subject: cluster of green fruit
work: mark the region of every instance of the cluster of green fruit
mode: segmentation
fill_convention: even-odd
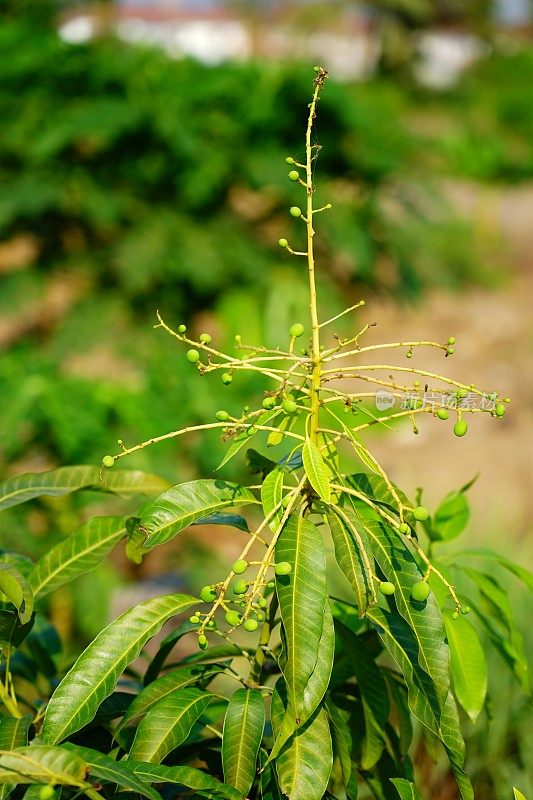
[[[265,610],[268,606],[269,602],[262,594],[253,602],[249,604],[246,598],[250,587],[255,583],[241,578],[232,584],[232,593],[239,599],[229,600],[223,594],[223,584],[212,584],[204,586],[200,592],[200,599],[207,604],[213,604],[217,599],[225,612],[224,617],[227,624],[232,628],[242,626],[245,631],[250,632],[256,631],[259,624],[265,620]],[[209,645],[203,630],[213,630],[217,628],[216,622],[211,613],[207,614],[197,611],[189,618],[190,623],[201,626],[199,631],[198,642],[200,649],[204,649]],[[236,576],[244,575],[251,563],[243,559],[238,559],[232,564],[231,571]],[[293,566],[288,562],[282,561],[273,565],[276,576],[281,577],[290,575]],[[248,615],[244,616],[235,608],[229,608],[230,604],[237,607],[249,606],[249,609],[253,616]],[[274,588],[274,581],[269,580],[260,588],[270,590]]]

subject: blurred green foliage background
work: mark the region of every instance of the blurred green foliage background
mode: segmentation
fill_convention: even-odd
[[[184,321],[195,334],[207,329],[222,347],[231,348],[236,332],[245,340],[281,344],[291,321],[306,318],[305,270],[276,245],[281,235],[298,245],[300,230],[286,210],[294,201],[294,186],[287,181],[286,155],[300,156],[312,64],[266,61],[207,66],[188,60],[170,60],[163,52],[102,36],[86,44],[67,44],[58,34],[55,4],[4,0],[0,4],[0,372],[0,472],[3,476],[70,463],[95,463],[122,438],[129,444],[189,424],[210,421],[222,403],[235,413],[262,384],[236,378],[229,391],[213,375],[201,380],[170,337],[152,329],[157,308],[173,327]],[[447,292],[451,306],[465,287],[480,285],[496,292],[509,278],[498,238],[457,211],[442,186],[455,181],[511,187],[533,180],[533,46],[492,29],[487,3],[398,2],[372,3],[380,12],[383,49],[376,76],[362,83],[331,81],[321,103],[318,127],[320,200],[334,203],[334,213],[322,215],[317,243],[324,315],[369,295],[410,308],[432,291]],[[509,797],[511,779],[517,782],[527,774],[527,702],[508,702],[505,721],[479,723],[472,735],[472,762],[483,799]],[[487,54],[452,87],[438,91],[422,87],[413,79],[412,30],[444,22],[465,26],[491,44]],[[83,510],[69,501],[44,501],[25,516],[11,514],[1,543],[35,555],[75,527]],[[173,442],[139,452],[130,464],[177,481],[213,470],[223,450],[215,436],[177,447]],[[73,589],[73,605],[91,606],[91,615],[64,624],[86,637],[100,627],[117,576],[107,567]],[[194,576],[205,570],[205,551],[199,543],[187,563]],[[242,465],[233,463],[227,477],[237,477]],[[59,597],[56,618],[66,613]]]

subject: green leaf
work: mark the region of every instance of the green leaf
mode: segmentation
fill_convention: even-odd
[[[381,504],[397,512],[399,511],[397,500],[391,492],[387,483],[380,475],[365,473],[355,473],[344,478],[344,482],[350,487],[358,491]],[[404,507],[410,508],[412,504],[404,493],[396,486],[392,484],[395,492]]]
[[[469,507],[467,499],[463,493],[455,491],[450,493],[446,497],[438,507],[433,518],[430,530],[430,539],[437,541],[450,541],[458,536],[465,528],[469,518]]]
[[[444,556],[443,560],[449,561],[451,560],[455,561],[464,557],[477,557],[494,561],[498,563],[518,578],[533,592],[533,573],[521,566],[516,564],[503,556],[486,548],[471,548],[449,556]]]
[[[59,497],[83,489],[91,489],[126,494],[138,493],[151,494],[162,491],[169,486],[167,482],[159,477],[138,471],[118,470],[107,471],[104,479],[100,477],[101,471],[100,467],[90,466],[73,466],[40,473],[26,473],[7,480],[0,484],[0,511],[43,495]]]
[[[342,650],[351,665],[359,687],[365,722],[365,733],[362,744],[361,765],[364,770],[369,770],[377,763],[385,746],[384,735],[384,729],[390,710],[386,684],[376,663],[364,646],[361,637],[355,636],[341,624],[337,623],[337,630]]]
[[[196,688],[183,688],[175,691],[161,698],[148,712],[138,726],[134,740],[130,750],[130,757],[134,760],[157,763],[161,762],[168,754],[182,743],[188,736],[194,724],[200,717],[211,701],[213,695]]]
[[[400,800],[422,800],[422,797],[413,783],[403,778],[391,778],[391,782],[397,790],[400,798]]]
[[[275,556],[277,562],[288,561],[293,568],[288,576],[276,576],[276,587],[285,637],[286,657],[283,672],[287,686],[289,705],[294,711],[296,721],[309,711],[309,701],[306,705],[303,700],[305,690],[316,665],[319,653],[327,598],[325,549],[320,533],[314,524],[298,515],[290,515],[276,543]],[[315,707],[321,701],[317,698]]]
[[[414,558],[400,536],[382,522],[361,520],[377,561],[387,580],[393,582],[396,588],[393,598],[399,612],[409,625],[417,643],[417,660],[433,682],[437,696],[443,702],[448,694],[450,686],[449,671],[449,651],[446,645],[443,620],[434,596],[430,594],[424,604],[417,603],[411,599],[411,587],[421,579],[421,574]]]
[[[211,677],[222,670],[217,664],[207,666],[197,666],[190,668],[182,668],[169,672],[150,683],[137,695],[129,707],[116,730],[117,733],[131,721],[146,713],[158,702],[164,697],[179,689],[196,684],[207,677]]]
[[[513,787],[514,799],[515,800],[527,800],[527,799],[523,793],[515,787]]]
[[[156,634],[167,620],[201,601],[188,595],[176,594],[152,598],[128,610],[104,629],[84,651],[53,693],[47,708],[41,733],[42,741],[48,744],[54,744],[80,729],[92,719],[104,698],[111,694],[122,672],[139,654],[142,648],[150,638]]]
[[[250,442],[251,438],[247,431],[243,430],[234,437],[231,444],[219,465],[216,468],[216,472],[224,466],[248,443]],[[259,416],[256,421],[256,424],[261,425],[265,425],[266,424],[281,413],[281,409],[275,409]],[[269,437],[273,434],[270,432]]]
[[[20,747],[28,745],[28,732],[33,720],[32,714],[28,714],[19,718],[10,717],[2,714],[0,717],[0,750],[11,750]]]
[[[219,513],[213,513],[190,524],[193,525],[224,525],[238,529],[249,533],[249,528],[247,520],[243,517],[235,514]]]
[[[0,647],[18,647],[29,634],[34,624],[34,616],[22,626],[17,612],[3,609],[0,609]]]
[[[236,484],[220,480],[198,480],[178,485],[146,504],[142,510],[141,527],[148,535],[144,547],[151,548],[166,542],[194,522],[222,509],[258,502],[251,491]]]
[[[227,798],[227,800],[243,800],[242,795],[235,789],[226,785],[215,778],[195,768],[184,766],[169,766],[131,762],[130,765],[134,771],[141,779],[149,782],[178,784],[198,791],[211,793],[216,797]]]
[[[78,786],[83,785],[87,771],[87,764],[77,755],[61,747],[51,747],[40,745],[29,746],[16,748],[10,751],[0,750],[0,783],[30,784],[34,783]]]
[[[265,478],[261,487],[261,500],[265,517],[272,515],[268,523],[271,530],[276,531],[282,518],[284,510],[281,504],[283,496],[284,470],[275,467]],[[278,507],[277,511],[273,513],[276,507]]]
[[[110,757],[90,748],[75,745],[67,742],[64,747],[84,760],[89,767],[90,775],[103,781],[112,783],[122,788],[128,789],[152,800],[161,800],[160,794],[135,774],[128,761],[117,762]]]
[[[0,590],[17,609],[20,622],[23,626],[30,621],[33,611],[33,603],[34,599],[32,590],[29,582],[16,567],[6,561],[0,564]]]
[[[484,652],[476,631],[469,621],[462,615],[454,620],[450,611],[444,611],[444,620],[450,651],[450,663],[455,694],[459,702],[470,718],[473,723],[483,707],[487,691],[487,665]]]
[[[354,592],[360,618],[364,617],[367,607],[377,601],[373,586],[374,582],[369,554],[371,549],[368,543],[364,527],[359,524],[359,517],[349,508],[343,509],[335,507],[326,515],[333,541],[336,561],[348,581]]]
[[[453,697],[449,691],[444,700],[438,691],[434,681],[421,665],[419,658],[420,647],[418,638],[407,622],[398,612],[376,606],[368,610],[367,616],[374,624],[381,639],[403,674],[407,685],[409,706],[414,715],[441,740],[445,748],[463,800],[473,800],[474,796],[470,782],[463,769],[465,746]],[[432,648],[438,656],[440,645],[440,634]],[[444,661],[448,662],[447,653]]]
[[[224,777],[225,782],[235,787],[242,795],[247,796],[255,778],[257,757],[261,743],[265,722],[265,705],[261,692],[257,689],[250,689],[240,688],[232,695],[226,712],[223,731],[222,750],[222,758]]]
[[[94,517],[69,536],[50,549],[35,565],[30,575],[30,583],[36,596],[44,596],[58,587],[95,568],[108,554],[119,540],[127,534],[126,517]]]
[[[321,800],[329,782],[333,764],[333,750],[327,712],[320,706],[302,727],[297,730],[278,756],[276,762],[277,771],[280,788],[291,800]],[[278,734],[284,715],[284,703],[276,686],[272,699],[272,722],[274,733]]]
[[[348,712],[338,707],[329,699],[325,701],[325,707],[329,718],[333,749],[334,756],[338,757],[341,769],[344,786],[349,787],[353,765],[352,760],[353,742],[349,716]]]
[[[302,450],[303,467],[306,475],[312,487],[326,504],[331,502],[331,488],[329,478],[329,472],[318,448],[307,435]]]
[[[274,745],[269,756],[269,760],[276,758],[283,746],[299,725],[303,725],[313,713],[324,696],[330,683],[335,651],[335,633],[332,615],[328,600],[324,608],[324,622],[318,650],[318,654],[316,664],[304,690],[301,702],[297,707],[289,700],[285,716],[276,737]]]

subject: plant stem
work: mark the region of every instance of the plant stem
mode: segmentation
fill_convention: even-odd
[[[307,239],[307,256],[309,277],[310,309],[312,332],[312,341],[311,356],[313,365],[311,393],[311,410],[309,424],[309,434],[312,441],[316,444],[318,440],[320,398],[319,394],[321,381],[320,330],[318,316],[313,241],[314,236],[313,219],[313,194],[314,190],[312,169],[313,163],[313,154],[311,142],[311,135],[316,112],[316,106],[321,89],[327,76],[327,71],[321,68],[317,68],[317,76],[314,83],[314,93],[309,109],[308,121],[306,133],[306,181],[307,203],[306,219]]]

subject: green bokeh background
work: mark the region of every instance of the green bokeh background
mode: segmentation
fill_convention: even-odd
[[[153,327],[156,308],[173,327],[184,321],[195,335],[207,329],[221,349],[232,349],[236,333],[247,341],[283,344],[290,324],[307,316],[305,267],[276,246],[281,235],[297,245],[302,231],[286,210],[297,201],[296,188],[287,179],[286,154],[301,158],[312,63],[266,60],[210,67],[188,60],[170,60],[156,48],[135,47],[105,35],[83,45],[66,44],[57,34],[57,9],[52,3],[3,0],[0,24],[0,413],[0,469],[1,477],[68,464],[96,463],[122,439],[129,444],[187,425],[211,421],[221,404],[235,412],[266,388],[262,380],[237,378],[227,389],[216,375],[200,379],[174,340]],[[383,50],[375,76],[363,82],[339,82],[333,75],[320,104],[317,136],[322,148],[318,161],[318,200],[334,204],[334,212],[321,215],[317,241],[322,313],[329,316],[365,296],[397,340],[411,327],[417,338],[454,333],[443,326],[462,323],[465,340],[484,335],[468,315],[473,311],[490,320],[501,305],[528,320],[526,293],[532,289],[527,235],[509,242],[493,208],[493,198],[528,197],[533,177],[533,47],[527,38],[493,27],[486,3],[420,3],[374,3]],[[527,365],[533,333],[525,322],[512,337],[512,321],[493,319],[501,334],[495,347],[481,351],[480,378],[518,387],[517,417],[498,435],[511,445],[484,446],[473,437],[477,467],[485,473],[475,490],[470,541],[491,544],[525,564],[530,559],[528,466],[526,433],[532,414]],[[496,663],[493,681],[495,717],[468,728],[472,765],[480,798],[510,798],[512,781],[527,794],[532,747],[528,703],[512,692]],[[478,35],[487,45],[487,54],[450,88],[433,92],[414,81],[413,32],[445,24]],[[65,636],[77,642],[99,630],[119,585],[146,576],[144,571],[118,562],[77,583],[68,597],[52,601],[51,611]],[[398,440],[382,432],[376,442],[393,477],[411,490],[425,482],[431,502],[462,483],[461,456],[439,438],[421,460],[407,448],[404,428]],[[86,511],[85,500],[43,501],[3,518],[2,545],[35,556],[74,528]],[[224,451],[216,435],[148,448],[132,457],[129,465],[159,473],[174,482],[211,473]],[[181,555],[147,568],[152,573],[166,570],[192,586],[229,557],[226,552],[209,555],[205,542],[196,541]],[[300,8],[294,23],[318,31],[334,13],[327,3]],[[420,755],[434,800],[447,797],[444,777]],[[516,460],[524,465],[520,479],[501,484],[499,477]],[[525,625],[532,604],[509,583]],[[242,478],[246,465],[237,461],[228,466],[227,477]],[[99,511],[121,510],[100,501]],[[477,436],[491,441],[488,426]],[[501,339],[506,347],[492,360]],[[352,329],[345,319],[338,332]]]

